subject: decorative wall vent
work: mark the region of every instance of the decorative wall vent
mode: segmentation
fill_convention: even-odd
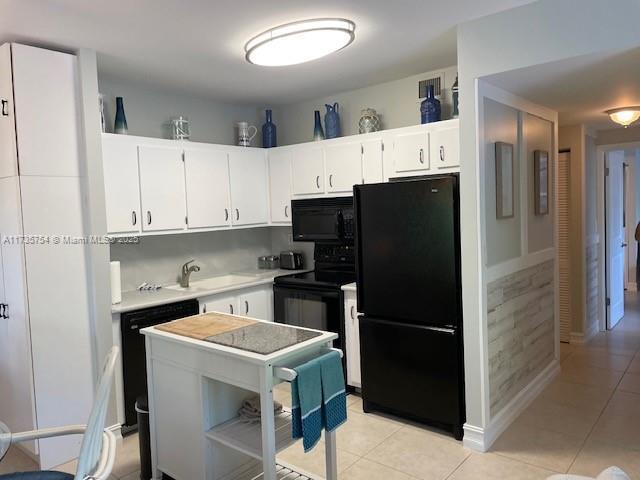
[[[441,95],[442,76],[438,76],[433,78],[420,81],[418,85],[419,89],[419,98],[426,98],[427,94],[427,89],[428,85],[434,85],[434,95],[437,97]]]

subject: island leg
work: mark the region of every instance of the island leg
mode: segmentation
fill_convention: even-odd
[[[262,456],[263,462],[264,480],[276,480],[276,461],[275,424],[273,400],[273,373],[271,365],[261,370],[260,377],[261,422],[262,434]]]
[[[336,439],[336,430],[333,431],[325,433],[325,446],[326,464],[325,466],[326,480],[338,480],[337,460]]]

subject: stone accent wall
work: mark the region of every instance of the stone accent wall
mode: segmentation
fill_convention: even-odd
[[[586,253],[586,316],[585,335],[590,333],[594,327],[598,322],[599,309],[598,308],[598,283],[599,279],[598,275],[599,243],[595,242],[587,246]]]
[[[488,284],[488,338],[490,401],[490,415],[494,416],[516,395],[552,362],[554,358],[555,327],[554,284],[554,260],[546,262],[508,275]]]

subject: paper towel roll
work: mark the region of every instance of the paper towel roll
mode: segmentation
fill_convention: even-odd
[[[121,276],[120,261],[111,261],[110,264],[110,274],[111,296],[112,304],[117,304],[121,302]]]

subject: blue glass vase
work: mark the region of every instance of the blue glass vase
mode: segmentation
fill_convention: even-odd
[[[262,127],[262,138],[263,148],[271,148],[277,146],[277,134],[276,125],[272,121],[272,110],[267,108],[266,113],[266,120]]]
[[[325,125],[326,137],[327,139],[336,138],[341,136],[340,127],[340,119],[338,110],[339,106],[337,102],[332,105],[326,104]]]
[[[315,122],[313,140],[317,141],[325,139],[325,135],[322,127],[320,115],[320,111],[315,109],[314,114]]]
[[[421,103],[421,122],[422,124],[434,122],[437,122],[441,120],[441,104],[439,100],[435,98],[433,85],[428,85],[427,92],[427,96],[425,100]]]
[[[128,128],[125,114],[123,104],[123,97],[116,97],[116,113],[114,125],[114,133],[119,134],[128,134]]]

